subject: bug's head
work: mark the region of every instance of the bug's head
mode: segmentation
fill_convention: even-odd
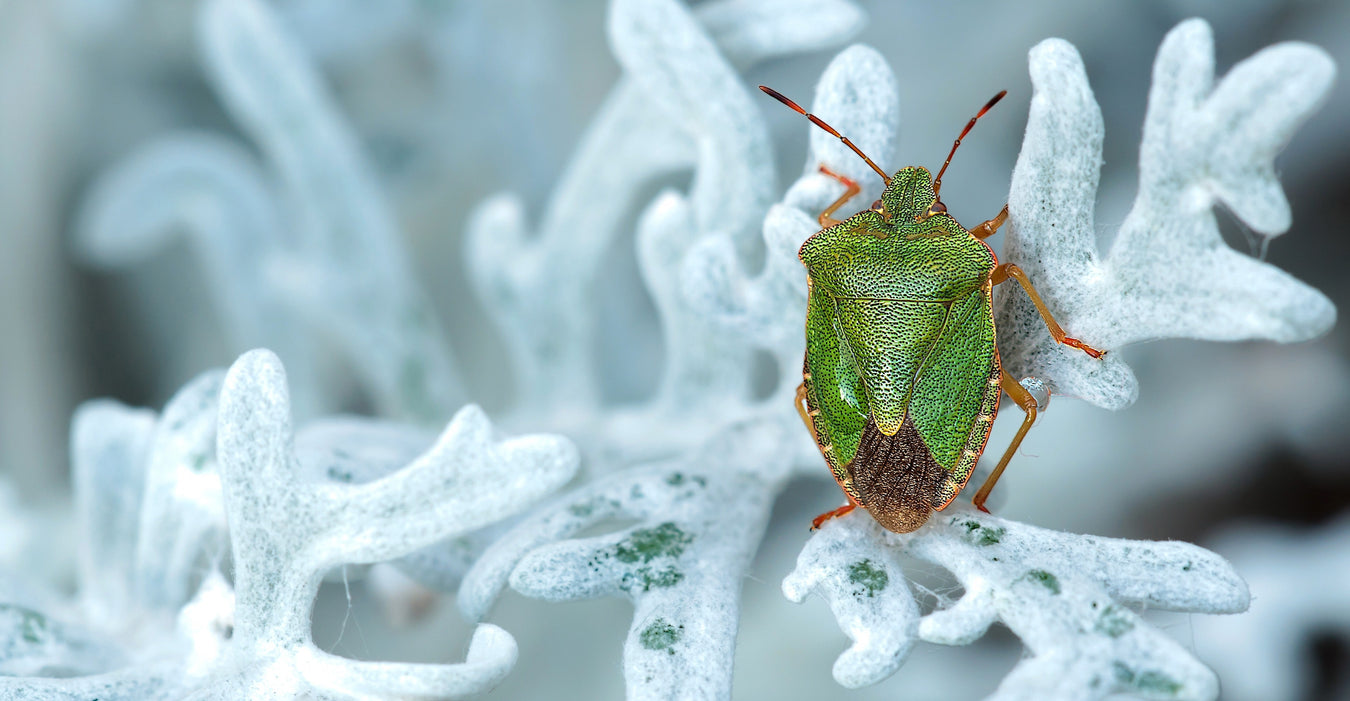
[[[926,168],[906,166],[890,177],[853,143],[828,124],[773,89],[760,85],[762,91],[803,116],[820,128],[837,138],[867,163],[885,182],[886,187],[881,198],[871,207],[888,221],[898,226],[920,224],[924,230],[923,236],[941,230],[953,230],[946,221],[947,207],[940,201],[941,179],[962,139],[970,132],[977,120],[985,114],[1006,95],[1006,90],[1000,92],[988,101],[976,115],[972,117],[955,141],[942,167],[934,179]],[[935,216],[939,219],[930,222]]]
[[[903,225],[924,220],[940,212],[946,212],[946,207],[939,201],[935,191],[933,177],[926,168],[911,166],[900,169],[890,179],[878,202],[879,210],[888,221],[896,225]]]
[[[899,227],[912,223],[920,224],[940,215],[947,215],[947,208],[940,198],[941,180],[963,138],[970,132],[977,120],[985,114],[1007,94],[1005,90],[995,94],[967,124],[955,141],[942,167],[934,179],[924,167],[906,167],[897,172],[888,182],[879,204],[880,210],[887,219]]]

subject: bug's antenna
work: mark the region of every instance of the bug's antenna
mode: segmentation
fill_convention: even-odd
[[[886,184],[890,184],[890,177],[855,145],[848,138],[843,136],[836,130],[814,115],[807,112],[793,101],[767,86],[760,85],[759,89],[798,113],[804,115],[814,124],[830,134],[840,139],[842,143],[862,158],[872,169],[878,173]]]
[[[964,138],[972,129],[978,119],[984,115],[998,102],[1007,94],[1007,90],[1002,90],[987,102],[984,106],[967,124],[955,141],[947,158],[939,172],[934,182],[934,187],[935,195],[940,193],[941,181],[942,177],[951,161],[952,157]]]

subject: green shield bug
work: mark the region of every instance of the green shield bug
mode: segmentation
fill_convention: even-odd
[[[1019,283],[1041,314],[1054,339],[1099,358],[1103,353],[1065,334],[1022,271],[1011,263],[1001,264],[983,239],[993,235],[1009,216],[1006,205],[996,217],[967,230],[950,215],[940,199],[941,179],[958,146],[974,125],[1007,91],[997,94],[972,118],[957,138],[935,180],[923,167],[904,167],[890,177],[846,137],[775,90],[760,88],[843,142],[881,176],[886,185],[881,198],[868,209],[840,221],[831,216],[862,189],[856,183],[821,166],[821,171],[844,184],[846,191],[818,216],[822,230],[805,240],[798,254],[807,271],[808,301],[803,381],[797,392],[796,407],[850,503],[816,518],[812,527],[861,505],[884,527],[900,534],[918,529],[934,510],[944,509],[964,487],[985,447],[1003,392],[1025,411],[1025,420],[992,473],[971,501],[980,509],[1037,415],[1037,399],[1000,366],[992,309],[992,287],[1011,279]]]

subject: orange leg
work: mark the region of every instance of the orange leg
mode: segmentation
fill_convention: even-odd
[[[794,404],[803,422],[811,433],[813,439],[819,444],[819,440],[815,429],[814,422],[809,414],[806,402],[807,392],[805,383],[801,383],[797,389]]]
[[[861,192],[861,187],[858,183],[847,177],[833,171],[824,165],[819,166],[820,172],[838,181],[847,187],[845,192],[818,216],[818,222],[824,229],[835,225],[841,222],[832,216],[843,204]]]
[[[970,233],[978,239],[982,240],[994,235],[997,231],[1006,221],[1008,217],[1008,206],[1005,204],[1002,209],[996,217],[986,221],[969,230]]]
[[[850,503],[833,510],[820,515],[813,519],[811,527],[812,531],[819,529],[825,521],[848,514],[858,506],[850,500]]]
[[[1056,342],[1079,349],[1094,358],[1101,358],[1105,352],[1096,349],[1074,338],[1068,336],[1055,320],[1026,275],[1019,267],[1011,263],[1006,263],[996,267],[990,277],[992,284],[996,285],[1006,282],[1010,277],[1018,282],[1039,312]]]
[[[819,438],[806,404],[807,390],[804,382],[796,390],[795,406],[804,423],[810,431],[813,438],[819,446]],[[816,530],[826,521],[832,518],[844,515],[858,507],[849,496],[849,503],[839,508],[820,515],[813,519],[811,529]]]
[[[1000,383],[1002,390],[1020,406],[1026,414],[1025,419],[993,471],[972,499],[972,503],[980,510],[988,513],[984,503],[1012,457],[1037,417],[1037,403],[1033,396],[1005,371],[1001,371]]]

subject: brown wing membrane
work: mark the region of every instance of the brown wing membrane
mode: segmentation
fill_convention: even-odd
[[[853,485],[860,498],[860,502],[879,523],[889,530],[899,533],[912,532],[924,524],[934,507],[934,500],[947,480],[947,474],[932,456],[910,418],[906,417],[895,436],[884,436],[870,418],[863,432],[857,452],[849,465]]]

